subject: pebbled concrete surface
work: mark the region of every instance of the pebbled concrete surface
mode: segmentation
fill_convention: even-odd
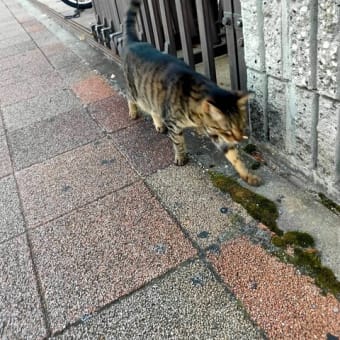
[[[299,292],[291,284],[281,285],[294,269],[281,263],[279,271],[272,271],[278,262],[271,257],[270,233],[235,203],[212,187],[205,170],[209,168],[235,176],[234,171],[219,152],[206,141],[188,132],[187,137],[190,162],[184,168],[171,165],[173,158],[172,146],[167,137],[156,133],[150,120],[142,118],[136,121],[128,120],[126,99],[120,95],[125,89],[119,67],[87,44],[81,36],[73,36],[27,0],[0,0],[0,22],[14,25],[13,46],[8,40],[0,38],[6,48],[0,48],[0,61],[6,59],[6,86],[0,87],[0,134],[4,148],[0,149],[5,171],[0,183],[0,337],[33,339],[58,337],[68,339],[114,338],[124,339],[153,338],[244,339],[285,338],[287,333],[302,339],[307,326],[307,334],[318,334],[322,338],[339,336],[332,323],[338,318],[339,309],[329,297],[323,298],[309,278],[305,295],[286,308],[289,331],[283,321],[273,322],[274,311],[281,316],[278,306],[285,306]],[[280,201],[280,227],[288,229],[318,228],[306,219],[311,209],[316,217],[320,207],[313,196],[284,180],[269,168],[264,167],[259,170],[266,184],[256,190],[276,199],[284,186],[292,193]],[[316,238],[324,259],[329,255],[329,263],[334,267],[338,246],[335,228],[328,228],[335,221],[326,210],[316,221],[330,231],[329,254],[323,247],[324,228],[314,229]],[[290,315],[302,315],[311,308],[304,304],[310,291],[317,300],[316,314],[306,316],[305,324]],[[262,286],[251,292],[238,289],[258,274],[257,266],[264,274],[257,277]],[[251,241],[234,253],[229,248],[244,235]],[[34,77],[19,82],[18,66],[25,77],[33,73]],[[38,67],[47,63],[53,69],[46,73]],[[318,326],[326,324],[330,315],[334,316],[327,328]],[[300,195],[309,198],[299,205]],[[308,323],[312,316],[317,316],[316,323]],[[265,281],[266,274],[274,276]],[[74,64],[76,55],[80,63]]]
[[[79,339],[106,338],[113,337],[119,339],[242,339],[264,339],[263,335],[253,325],[244,314],[243,310],[237,304],[235,300],[215,278],[202,262],[196,261],[181,266],[167,276],[153,282],[146,287],[110,306],[99,314],[90,318],[78,326],[67,331],[56,339],[66,339],[75,338]]]
[[[47,335],[43,314],[32,265],[30,253],[25,234],[4,243],[0,244],[0,286],[1,290],[0,301],[0,322],[1,338],[6,339],[21,339],[28,338],[41,339]]]
[[[155,198],[151,196],[146,187],[141,182],[106,197],[31,232],[33,258],[36,263],[46,301],[53,332],[62,330],[68,323],[72,323],[86,316],[95,313],[99,308],[139,288],[152,279],[164,273],[188,258],[195,256],[195,251],[181,233],[178,227],[161,207]]]

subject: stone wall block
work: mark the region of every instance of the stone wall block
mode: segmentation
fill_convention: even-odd
[[[277,148],[281,150],[285,150],[286,130],[286,121],[287,85],[286,83],[276,79],[277,78],[268,77],[268,99],[267,114],[268,118],[269,138],[270,143],[277,147]]]
[[[263,3],[264,27],[264,38],[265,54],[266,72],[270,75],[275,76],[281,78],[283,73],[282,58],[282,17],[282,13],[281,9],[282,7],[281,0],[264,0]]]
[[[315,88],[316,82],[315,76],[316,74],[316,24],[316,13],[317,13],[315,0],[301,0],[297,1],[291,1],[289,11],[288,23],[290,39],[290,57],[292,76],[293,82],[297,85],[311,89]]]
[[[246,1],[242,1],[242,14],[243,26],[245,49],[245,60],[247,67],[260,71],[265,71],[264,49],[263,34],[263,20],[262,7],[258,5],[254,5],[252,1],[244,0]]]
[[[339,0],[324,0],[319,1],[318,16],[318,23],[319,27],[318,34],[318,88],[321,94],[328,96],[335,99],[340,99],[340,29],[340,4]]]
[[[267,93],[267,77],[265,74],[252,70],[248,69],[247,76],[248,89],[254,93],[254,97],[250,101],[250,128],[252,137],[253,137],[259,141],[265,141],[267,137],[267,120],[266,115]]]
[[[317,128],[318,136],[318,148],[317,171],[319,175],[325,182],[330,181],[333,183],[337,180],[337,166],[336,162],[337,158],[337,152],[339,149],[338,142],[339,144],[338,133],[338,121],[339,117],[340,103],[325,97],[320,97],[319,112],[319,120]]]
[[[304,89],[296,88],[296,97],[295,130],[295,156],[300,165],[306,169],[304,170],[311,170],[314,166],[313,156],[315,147],[316,135],[316,123],[315,112],[317,111],[318,99],[318,95],[311,91]]]

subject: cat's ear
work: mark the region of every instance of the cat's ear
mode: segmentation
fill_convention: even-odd
[[[249,99],[253,98],[254,93],[250,92],[237,92],[237,98],[238,96],[237,103],[237,107],[238,107],[240,111],[245,111],[247,108],[247,106]]]
[[[216,121],[223,120],[225,119],[225,115],[224,114],[217,106],[213,98],[207,98],[203,101],[202,105],[204,114],[209,114],[210,118],[211,117]]]

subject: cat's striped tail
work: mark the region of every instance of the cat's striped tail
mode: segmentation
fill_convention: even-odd
[[[130,4],[127,12],[124,24],[124,45],[126,46],[130,43],[134,42],[139,41],[136,28],[136,17],[138,12],[141,5],[141,0],[130,0]]]

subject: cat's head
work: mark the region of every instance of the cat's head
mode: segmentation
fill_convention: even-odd
[[[234,145],[247,138],[245,135],[245,130],[247,123],[247,106],[250,93],[221,91],[213,96],[210,96],[203,101],[202,105],[204,116],[204,127],[207,134],[214,142],[220,146],[224,144],[230,145]]]

